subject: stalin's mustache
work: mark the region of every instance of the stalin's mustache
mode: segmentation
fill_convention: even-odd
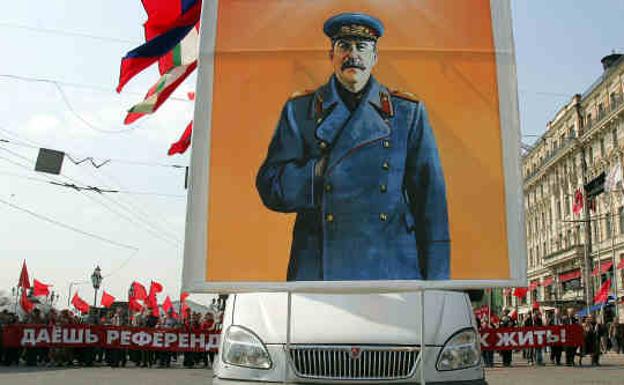
[[[348,58],[342,63],[341,68],[341,70],[344,70],[348,68],[357,68],[363,70],[367,69],[366,68],[364,64],[363,64],[361,60],[354,58]]]

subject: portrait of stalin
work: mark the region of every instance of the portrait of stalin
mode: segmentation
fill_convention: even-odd
[[[327,83],[312,91],[296,93],[284,105],[265,159],[257,174],[256,186],[262,202],[268,209],[282,213],[296,213],[287,277],[288,281],[439,280],[449,279],[450,246],[445,181],[434,134],[424,104],[408,92],[389,90],[370,74],[379,59],[377,45],[384,32],[383,22],[372,16],[360,13],[342,13],[328,19],[322,28],[332,44],[328,55],[334,70]]]

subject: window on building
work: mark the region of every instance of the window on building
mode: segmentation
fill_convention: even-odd
[[[566,240],[568,247],[571,247],[573,244],[572,232],[571,230],[567,230],[567,235]]]
[[[543,257],[545,258],[547,254],[547,250],[546,243],[545,241],[543,244]]]
[[[570,280],[562,283],[562,288],[564,292],[567,291],[572,291],[579,290],[581,286],[580,281],[580,277],[576,279]]]
[[[612,147],[615,148],[618,146],[617,131],[616,127],[615,129],[614,127],[611,132],[612,142]]]
[[[620,206],[618,209],[618,216],[619,228],[619,232],[620,234],[624,234],[624,206]]]
[[[599,103],[598,108],[598,114],[597,119],[601,119],[604,115],[605,112],[603,103]]]
[[[566,248],[565,247],[563,239],[563,235],[564,234],[560,233],[558,238],[559,240],[559,245],[558,245],[560,249]]]
[[[558,200],[556,200],[556,210],[557,218],[555,219],[560,219],[562,217],[561,212],[561,202]]]
[[[590,112],[588,115],[587,113],[586,120],[586,127],[588,127],[589,128],[592,124],[592,115]]]
[[[575,243],[576,245],[580,244],[580,225],[577,225],[575,229],[574,240],[575,238]]]
[[[606,238],[610,238],[611,234],[611,225],[612,227],[611,219],[611,215],[609,214],[608,213],[605,219],[605,236]]]
[[[569,196],[566,195],[564,199],[565,215],[568,216],[570,215],[570,200]]]
[[[601,138],[599,142],[600,146],[600,157],[604,158],[606,155],[605,147],[604,138]]]
[[[589,164],[593,164],[594,156],[593,151],[593,147],[591,144],[589,147],[588,155],[588,159],[587,163]]]

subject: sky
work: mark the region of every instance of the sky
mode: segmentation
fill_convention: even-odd
[[[166,152],[192,118],[193,106],[186,98],[186,92],[194,89],[195,77],[189,78],[157,113],[130,126],[122,125],[126,109],[142,99],[144,93],[158,77],[156,69],[149,69],[131,81],[120,95],[115,93],[121,56],[142,42],[142,27],[145,17],[139,0],[57,0],[50,2],[23,0],[12,2],[0,15],[0,111],[0,291],[10,292],[17,282],[22,261],[27,261],[31,277],[50,284],[60,296],[58,304],[66,304],[69,286],[90,302],[94,299],[89,277],[97,264],[104,274],[103,289],[122,299],[131,281],[138,280],[146,284],[152,279],[164,284],[165,292],[175,298],[179,294],[182,263],[186,198],[183,167],[189,164],[189,154],[167,157]],[[583,92],[602,72],[600,59],[613,51],[624,52],[624,40],[620,26],[624,16],[624,0],[603,0],[599,2],[576,0],[513,0],[512,6],[522,133],[524,142],[530,143],[545,130],[546,124],[574,94]],[[61,177],[33,172],[39,147],[65,151],[76,161],[91,157],[98,164],[111,160],[97,169],[89,161],[76,165],[65,158]],[[123,191],[119,193],[80,192],[50,182],[95,186]]]

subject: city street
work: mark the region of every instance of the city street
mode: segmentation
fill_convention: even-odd
[[[130,367],[124,368],[113,368],[104,367],[90,368],[28,368],[24,367],[0,368],[0,385],[76,385],[81,384],[104,385],[146,384],[155,385],[195,385],[210,384],[212,372],[204,368],[192,369],[187,369],[180,367],[165,369],[152,368],[152,369]],[[489,385],[517,385],[532,384],[555,385],[589,385],[593,384],[606,385],[621,385],[624,372],[624,355],[608,354],[602,357],[602,365],[598,367],[555,367],[549,364],[544,367],[527,366],[520,354],[515,354],[512,368],[503,368],[498,361],[495,368],[487,369],[486,375]]]

